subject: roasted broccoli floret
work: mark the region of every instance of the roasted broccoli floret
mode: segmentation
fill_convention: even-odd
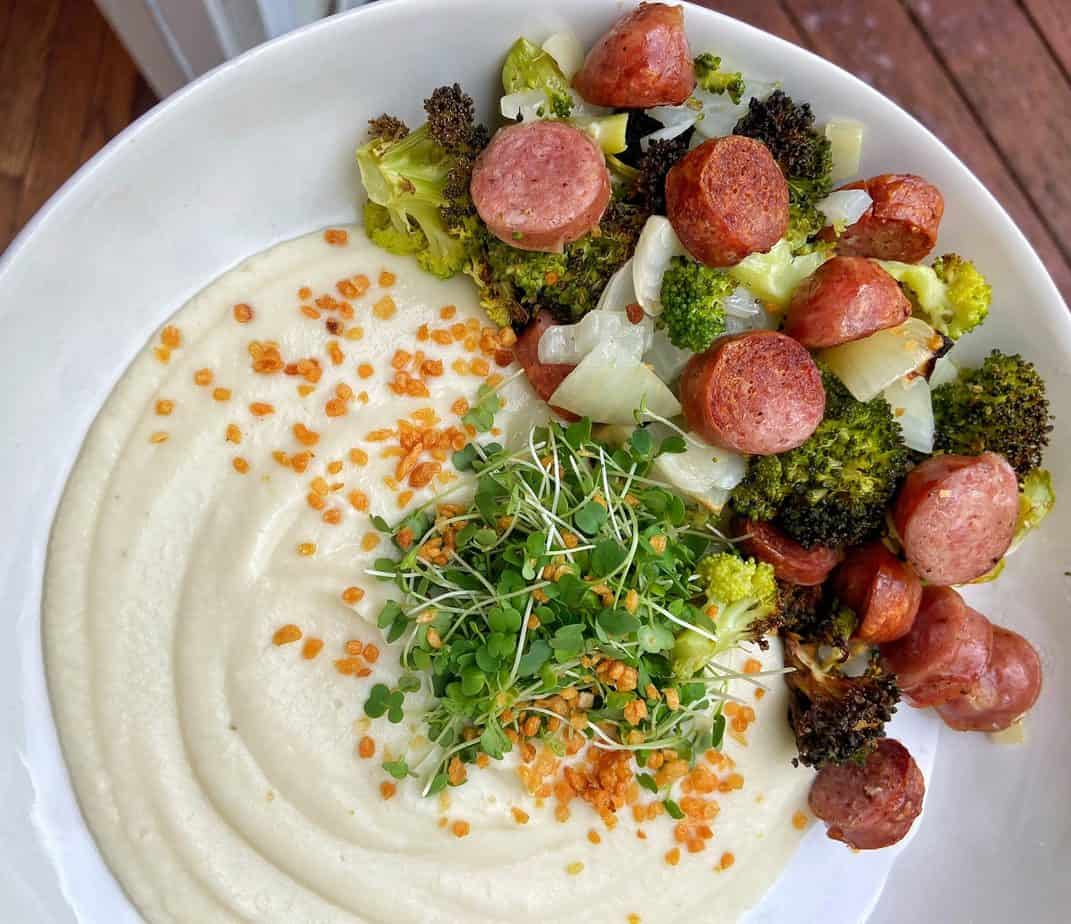
[[[396,227],[387,208],[367,199],[363,209],[363,221],[365,233],[375,245],[393,254],[418,256],[428,250],[428,241],[420,227],[414,223],[409,229],[400,229]]]
[[[739,103],[745,91],[745,85],[741,72],[724,72],[720,70],[721,64],[721,58],[710,53],[704,53],[697,56],[694,60],[694,69],[697,85],[702,89],[715,94],[727,94],[735,105]]]
[[[691,677],[702,670],[714,657],[749,640],[766,647],[764,636],[780,625],[776,582],[772,566],[728,552],[706,556],[697,566],[697,574],[704,585],[707,602],[706,612],[712,616],[714,638],[693,629],[685,629],[676,637],[671,658],[674,674],[681,678]]]
[[[850,639],[858,624],[857,613],[842,604],[822,585],[805,587],[778,580],[778,604],[782,630],[800,636],[804,641],[825,645],[838,660],[846,660],[851,652]]]
[[[900,696],[895,677],[882,668],[876,651],[864,673],[854,677],[844,674],[837,663],[825,665],[820,662],[820,645],[804,642],[793,633],[785,633],[784,640],[786,665],[795,669],[785,674],[785,682],[789,689],[789,720],[795,734],[799,756],[795,762],[818,768],[830,764],[841,764],[849,761],[862,762],[884,736],[884,728],[895,712]]]
[[[385,113],[368,121],[370,138],[376,138],[386,141],[398,141],[409,133],[409,127],[401,119]]]
[[[814,433],[803,445],[784,454],[752,457],[745,480],[733,491],[732,502],[737,512],[754,520],[773,520],[794,539],[809,548],[817,544],[833,546],[856,544],[880,531],[885,519],[885,510],[908,466],[909,454],[903,443],[901,430],[883,396],[865,403],[857,402],[835,376],[825,370],[823,379],[826,395],[825,416]]]
[[[551,115],[564,120],[571,115],[574,103],[568,82],[554,58],[541,48],[521,36],[510,49],[502,68],[502,82],[505,93],[509,94],[530,90],[543,90],[546,94]]]
[[[578,320],[595,307],[602,291],[612,274],[632,255],[645,216],[635,207],[613,200],[595,231],[567,245],[560,254],[520,250],[500,241],[481,227],[476,233],[478,242],[467,270],[481,287],[481,304],[495,323],[522,325],[541,308],[548,308],[563,322],[571,323]]]
[[[978,369],[963,369],[956,380],[933,389],[933,406],[936,431],[934,448],[951,453],[973,455],[988,451],[1003,454],[1021,478],[1040,465],[1053,428],[1045,384],[1034,365],[1017,354],[1009,355],[994,350]]]
[[[748,111],[736,124],[733,134],[749,136],[763,142],[770,150],[787,178],[809,182],[809,186],[797,188],[797,194],[805,194],[815,200],[826,195],[832,187],[831,175],[832,165],[831,143],[825,136],[814,129],[814,116],[808,103],[797,104],[781,90],[775,90],[764,100],[751,98]]]
[[[636,163],[638,175],[631,185],[628,200],[648,214],[666,214],[665,182],[668,171],[688,152],[689,136],[683,135],[673,139],[651,141],[646,151],[641,153]]]
[[[929,267],[892,261],[879,261],[881,266],[902,284],[912,301],[915,315],[952,340],[957,339],[981,324],[987,316],[991,301],[991,288],[972,262],[956,254],[949,253],[939,258]]]
[[[676,347],[702,353],[726,329],[724,301],[735,289],[736,283],[726,272],[704,266],[688,257],[674,257],[662,278],[661,295],[663,310],[658,320],[659,326],[665,330],[670,340]]]
[[[784,173],[789,186],[790,222],[786,237],[793,252],[799,253],[808,248],[825,223],[825,219],[817,207],[818,202],[832,190],[832,152],[830,140],[814,129],[814,116],[808,103],[798,104],[780,90],[776,90],[763,101],[753,97],[749,102],[749,110],[734,127],[734,133],[754,138],[766,144]]]
[[[375,225],[369,235],[374,242],[392,252],[414,254],[423,270],[446,279],[465,267],[469,247],[455,229],[472,210],[468,194],[468,182],[474,158],[487,141],[487,132],[474,121],[472,100],[456,85],[436,89],[425,102],[428,122],[413,131],[397,137],[404,125],[388,115],[372,121],[373,138],[356,151],[357,161],[369,201],[385,210],[396,233],[390,235],[383,226],[382,215],[373,209]],[[414,250],[417,229],[424,236],[425,248]]]

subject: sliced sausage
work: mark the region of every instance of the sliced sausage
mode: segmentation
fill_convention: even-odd
[[[626,108],[646,108],[659,105],[679,105],[690,96],[695,85],[693,62],[684,28],[684,12],[682,7],[658,3],[641,3],[639,7],[623,16],[591,49],[573,82],[576,90],[587,102],[602,106]]]
[[[843,189],[865,189],[873,201],[869,209],[837,238],[837,252],[844,255],[918,263],[935,247],[944,207],[943,198],[938,189],[917,175],[885,174],[844,186]],[[822,234],[826,240],[834,239],[835,233],[828,227]]]
[[[959,594],[948,587],[926,586],[923,590],[918,613],[908,634],[894,642],[882,645],[880,649],[887,667],[894,672],[905,699],[913,705],[923,707],[943,703],[967,691],[989,666],[993,642],[993,627],[986,617],[967,606]]]
[[[793,294],[782,330],[810,349],[821,349],[860,339],[881,330],[902,324],[911,314],[911,304],[896,281],[883,269],[871,260],[858,257],[836,256],[821,265]]]
[[[1038,698],[1042,683],[1041,663],[1036,650],[1018,633],[999,627],[994,627],[993,648],[989,667],[968,690],[937,706],[937,711],[948,726],[956,730],[993,732],[1006,729],[1031,708]]]
[[[598,224],[610,198],[610,181],[603,154],[590,138],[577,128],[560,121],[535,121],[508,126],[500,130],[479,156],[473,168],[470,190],[477,211],[492,232],[502,241],[522,250],[560,252],[565,244],[582,237]]]
[[[895,641],[909,632],[919,609],[922,595],[922,584],[910,566],[896,557],[879,540],[851,549],[834,576],[833,587],[838,599],[856,612],[859,622],[855,636],[870,645]]]
[[[1019,496],[1016,473],[1003,457],[992,452],[976,456],[941,455],[925,460],[908,474],[893,506],[893,519],[907,558],[921,577],[930,583],[945,585],[966,583],[989,572],[1007,551],[1013,538],[1019,510]]]
[[[723,338],[705,352],[691,356],[682,373],[679,396],[689,428],[714,445],[742,453],[766,455],[783,452],[801,445],[816,429],[824,413],[825,395],[819,371],[808,351],[793,339],[775,331],[756,331]]]
[[[546,329],[557,324],[551,312],[544,310],[539,312],[519,337],[514,348],[515,359],[522,366],[533,389],[546,402],[565,378],[576,367],[571,364],[546,364],[539,361],[538,350],[539,340]],[[551,406],[553,410],[561,416],[569,420],[579,419],[576,415],[563,409]]]
[[[882,848],[894,844],[905,836],[921,811],[925,792],[925,781],[914,759],[903,745],[895,739],[883,738],[863,764],[851,763],[823,767],[816,776],[809,795],[809,804],[814,814],[826,822],[828,836],[861,850]]]
[[[777,578],[790,583],[802,586],[814,586],[822,584],[842,557],[841,550],[819,545],[809,548],[803,547],[770,523],[739,518],[734,524],[736,535],[748,537],[740,541],[740,547],[746,554],[771,565]]]
[[[706,141],[675,164],[666,178],[667,216],[684,246],[699,261],[714,268],[734,265],[752,253],[768,251],[783,237],[787,229],[789,216],[788,188],[785,178],[769,150],[760,142],[744,136],[732,135]]]

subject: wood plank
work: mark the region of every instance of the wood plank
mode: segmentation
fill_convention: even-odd
[[[1071,186],[1066,181],[1071,172],[1071,86],[1030,20],[1015,0],[990,0],[980,4],[965,0],[945,0],[939,5],[909,0],[909,9],[929,35],[949,71],[1024,188],[1041,220],[1049,227],[1067,258],[1071,258]]]
[[[718,11],[796,44],[804,44],[802,36],[782,6],[774,0],[762,0],[756,4],[755,0],[697,0],[699,5]]]
[[[8,0],[5,4],[9,9],[6,37],[0,50],[0,127],[0,173],[16,177],[25,172],[30,156],[38,113],[38,104],[45,85],[49,43],[56,21],[60,0]]]
[[[135,120],[141,117],[158,103],[159,99],[144,77],[139,72],[135,90],[131,118]]]
[[[1024,6],[1043,40],[1061,63],[1066,75],[1071,73],[1071,5],[1065,0],[1023,0]]]
[[[13,238],[17,230],[15,223],[18,202],[21,191],[21,179],[0,173],[0,255],[2,255]]]
[[[82,137],[90,107],[107,26],[94,5],[84,0],[62,0],[62,8],[53,36],[46,83],[40,102],[40,113],[37,130],[24,178],[16,221],[21,227],[52,194],[78,167]]]
[[[3,49],[14,8],[14,4],[13,0],[7,0],[7,2],[0,4],[0,53]]]
[[[112,29],[106,28],[103,35],[102,52],[90,110],[82,136],[78,159],[80,165],[87,160],[133,120],[133,111],[139,76],[133,61]]]
[[[847,4],[839,0],[786,0],[786,7],[816,52],[860,77],[920,119],[952,149],[1001,202],[1037,250],[1066,299],[1071,299],[1071,264],[1014,175],[905,8],[894,0],[875,0],[866,4]],[[1005,72],[1004,79],[1013,87],[1018,81]],[[1032,150],[1024,150],[1024,157],[1032,156]]]

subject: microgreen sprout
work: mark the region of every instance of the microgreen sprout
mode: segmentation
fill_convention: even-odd
[[[721,741],[729,682],[745,676],[710,658],[685,679],[674,674],[673,649],[682,632],[696,632],[723,653],[738,642],[721,644],[718,627],[704,612],[704,584],[696,578],[703,557],[732,547],[709,523],[709,513],[649,475],[660,453],[684,451],[685,438],[674,436],[658,445],[645,428],[638,428],[622,446],[608,446],[593,438],[590,419],[533,429],[524,447],[512,453],[496,443],[471,443],[453,455],[454,467],[468,474],[472,500],[460,505],[432,501],[393,526],[378,518],[374,524],[393,539],[399,558],[378,558],[369,573],[395,586],[397,599],[385,603],[377,620],[388,641],[400,641],[402,676],[394,690],[380,683],[372,688],[364,712],[401,722],[405,694],[424,687],[432,702],[420,721],[432,750],[412,768],[400,760],[383,765],[392,776],[420,775],[425,796],[464,780],[456,768],[482,755],[501,760],[523,735],[561,755],[574,734],[599,749],[631,751],[642,766],[647,754],[667,747],[690,759]],[[493,417],[496,391],[479,395],[476,409]]]

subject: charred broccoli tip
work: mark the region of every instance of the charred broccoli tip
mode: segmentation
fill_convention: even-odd
[[[789,633],[784,637],[786,665],[794,669],[784,676],[790,693],[789,720],[796,738],[798,757],[794,762],[817,768],[830,764],[864,761],[884,735],[884,728],[895,712],[900,695],[895,676],[885,671],[876,651],[863,673],[855,676],[844,674],[838,665],[826,666],[821,663],[819,646],[815,643],[805,643],[796,635]]]

